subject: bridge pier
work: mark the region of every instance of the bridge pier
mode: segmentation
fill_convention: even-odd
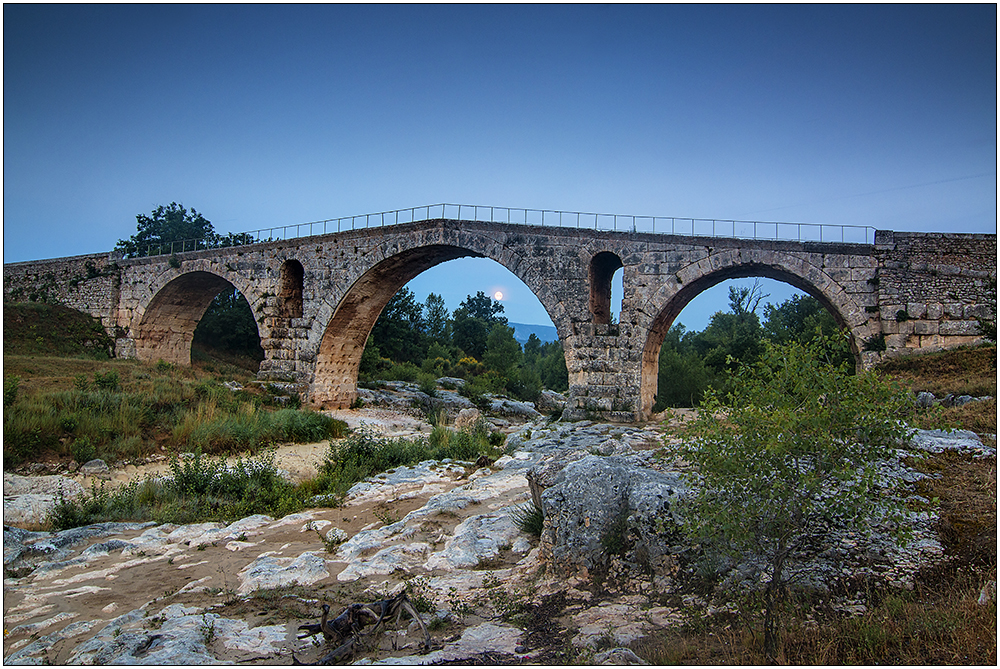
[[[640,402],[642,347],[634,340],[637,329],[627,324],[574,323],[574,334],[566,350],[567,366],[569,377],[568,404],[563,416],[567,420],[599,419],[617,422],[636,422],[644,419]]]

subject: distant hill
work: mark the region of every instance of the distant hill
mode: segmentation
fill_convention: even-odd
[[[544,343],[558,340],[557,332],[554,326],[516,323],[511,322],[507,324],[514,329],[514,339],[523,346],[527,341],[531,334],[534,334]]]

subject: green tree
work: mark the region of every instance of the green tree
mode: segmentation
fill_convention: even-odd
[[[559,392],[564,392],[568,390],[568,373],[562,344],[558,341],[541,344],[541,354],[537,363],[537,367],[543,387]]]
[[[696,352],[693,342],[696,333],[685,332],[685,327],[680,323],[670,328],[661,348],[658,364],[657,395],[653,410],[658,412],[668,407],[690,407],[697,406],[705,392],[715,380],[715,373],[706,365],[704,359]]]
[[[390,300],[383,309],[371,332],[371,337],[381,355],[395,362],[408,362],[419,364],[425,356],[428,342],[426,337],[422,306],[416,299],[414,293],[404,286]]]
[[[452,314],[452,343],[476,359],[481,361],[486,349],[487,338],[494,324],[507,325],[507,319],[501,315],[503,311],[503,305],[479,291],[475,296],[468,296]]]
[[[752,288],[730,286],[729,291],[730,312],[715,312],[707,328],[693,338],[692,343],[708,367],[717,372],[734,369],[736,365],[743,363],[751,363],[759,357],[762,351],[762,330],[756,311],[760,302],[767,295],[761,294],[759,282],[755,282]]]
[[[717,392],[708,392],[693,428],[695,437],[682,447],[682,455],[697,471],[689,476],[694,492],[689,499],[685,527],[711,550],[728,553],[737,560],[756,555],[764,560],[752,582],[762,583],[764,652],[772,662],[777,653],[780,608],[794,575],[790,562],[794,556],[812,556],[827,548],[822,540],[830,524],[866,529],[872,516],[899,520],[905,510],[901,502],[878,492],[878,463],[895,456],[895,447],[908,431],[901,419],[911,409],[907,390],[872,373],[851,375],[844,366],[831,366],[827,350],[846,345],[846,337],[837,334],[837,342],[779,345],[767,344],[759,363],[738,366],[725,403]]]
[[[427,335],[436,342],[442,345],[445,345],[450,342],[450,336],[449,315],[445,305],[444,299],[439,295],[431,292],[426,299],[424,306],[424,319]]]
[[[523,355],[525,363],[532,366],[536,365],[538,360],[542,354],[542,342],[535,333],[531,333],[528,338],[523,348]]]
[[[246,233],[230,233],[224,236],[217,234],[211,223],[193,208],[189,211],[174,201],[168,206],[160,205],[148,215],[137,214],[137,232],[128,239],[118,241],[116,249],[122,251],[124,256],[128,258],[190,250],[221,247],[252,243],[254,238]]]
[[[487,338],[486,346],[483,356],[482,361],[487,370],[492,370],[504,377],[510,379],[521,361],[522,355],[521,347],[514,338],[514,329],[501,323],[496,323],[492,327]]]
[[[807,295],[795,295],[777,306],[767,304],[764,308],[765,320],[763,324],[764,337],[777,344],[786,344],[794,341],[803,344],[818,338],[827,341],[840,329],[832,314],[825,308],[819,300]],[[835,364],[845,363],[849,365],[854,365],[854,357],[850,350],[842,347],[837,349],[837,354],[834,358]]]
[[[502,316],[504,309],[502,303],[486,295],[483,291],[478,291],[475,296],[469,296],[460,304],[460,308],[464,309],[470,317],[480,319],[491,325],[495,323],[500,323],[507,324],[507,319]]]

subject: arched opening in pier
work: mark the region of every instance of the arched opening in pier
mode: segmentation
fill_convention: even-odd
[[[589,304],[593,322],[598,325],[608,325],[616,321],[620,313],[623,291],[622,287],[623,263],[620,257],[612,252],[598,252],[592,259],[589,268],[589,275],[590,293]]]
[[[283,263],[280,270],[278,299],[282,316],[286,318],[301,318],[303,314],[303,299],[304,267],[298,260],[290,259]]]

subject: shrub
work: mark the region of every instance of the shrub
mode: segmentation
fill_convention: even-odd
[[[72,502],[60,496],[49,518],[52,528],[58,530],[105,521],[150,520],[182,524],[210,520],[229,522],[258,512],[279,517],[303,508],[303,493],[279,475],[270,454],[257,459],[241,460],[231,466],[204,456],[199,452],[186,462],[175,458],[171,463],[172,478],[160,479],[150,477],[135,479],[115,490],[92,486],[91,491]]]
[[[511,513],[512,519],[516,527],[526,533],[537,537],[540,536],[543,528],[544,516],[542,509],[537,506],[533,503],[513,507]]]
[[[764,558],[759,573],[764,613],[764,648],[769,660],[775,658],[780,607],[793,574],[787,568],[792,555],[817,549],[815,541],[828,522],[869,528],[868,516],[876,511],[896,521],[906,512],[901,502],[878,490],[878,464],[891,457],[908,429],[901,419],[912,410],[909,393],[897,383],[884,380],[875,373],[851,375],[846,366],[832,367],[825,356],[834,346],[846,346],[846,339],[840,334],[835,340],[776,346],[769,343],[759,363],[741,366],[732,376],[725,404],[717,392],[709,391],[692,429],[697,438],[681,446],[682,457],[694,464],[698,474],[690,474],[694,494],[689,499],[686,529],[712,549],[738,559],[748,553]]]
[[[331,444],[320,467],[318,476],[307,485],[311,494],[327,493],[343,497],[353,484],[368,477],[400,466],[411,465],[430,459],[436,460],[451,459],[473,462],[482,454],[494,458],[499,454],[497,448],[491,443],[486,428],[477,428],[470,431],[454,432],[442,426],[434,430],[431,442],[422,438],[412,439],[385,437],[363,428],[352,433],[343,441]]]
[[[436,377],[432,374],[422,372],[418,374],[417,379],[419,390],[430,397],[435,397],[437,394],[437,390]]]
[[[21,378],[15,374],[4,378],[3,395],[3,406],[5,410],[12,406],[16,402]]]
[[[71,445],[71,452],[74,459],[78,464],[83,464],[98,457],[96,448],[88,437],[83,437],[73,441]]]
[[[407,382],[416,382],[421,369],[414,364],[409,362],[403,362],[401,363],[393,363],[384,375],[387,380],[395,380]]]
[[[120,389],[120,378],[117,370],[112,369],[103,373],[99,371],[95,371],[94,376],[94,381],[97,388],[102,390],[117,391]]]

